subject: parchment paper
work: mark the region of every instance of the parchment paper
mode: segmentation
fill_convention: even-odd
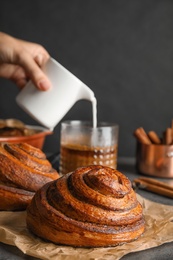
[[[26,212],[0,212],[0,242],[16,246],[24,253],[41,259],[52,260],[69,260],[91,260],[98,259],[96,260],[106,259],[111,260],[115,259],[115,255],[117,260],[123,256],[129,253],[147,249],[149,248],[156,247],[167,242],[173,241],[173,206],[169,206],[156,203],[145,199],[140,196],[138,196],[139,201],[142,203],[144,211],[144,215],[146,223],[146,230],[142,237],[137,240],[130,243],[125,244],[114,247],[98,248],[89,249],[68,247],[69,246],[59,246],[52,243],[47,243],[36,237],[28,231],[26,225],[25,221],[26,217]]]

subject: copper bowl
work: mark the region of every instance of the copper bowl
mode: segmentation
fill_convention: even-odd
[[[34,126],[26,125],[26,129],[27,128],[35,131],[34,132],[32,135],[20,136],[8,136],[0,137],[0,143],[19,143],[24,142],[29,144],[37,148],[42,149],[45,141],[45,138],[47,135],[51,135],[53,132],[48,129],[45,128],[40,126]]]
[[[140,173],[152,176],[164,178],[173,178],[173,145],[165,145],[153,144],[149,145],[140,143],[138,141],[137,145],[136,156],[136,161],[137,171]]]

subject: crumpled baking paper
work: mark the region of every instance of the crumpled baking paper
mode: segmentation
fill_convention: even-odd
[[[40,259],[49,260],[56,260],[54,259],[63,260],[85,260],[95,259],[99,260],[104,259],[112,260],[116,258],[117,260],[129,253],[143,250],[158,246],[165,243],[173,241],[173,206],[170,206],[156,203],[148,200],[138,195],[138,199],[141,203],[143,207],[144,215],[146,223],[146,229],[144,233],[138,240],[128,243],[114,247],[90,248],[91,249],[81,248],[76,248],[68,246],[61,246],[46,242],[38,238],[29,232],[27,229],[25,219],[26,221],[26,212],[0,212],[0,242],[12,245],[17,247],[24,253],[28,255],[36,257]]]

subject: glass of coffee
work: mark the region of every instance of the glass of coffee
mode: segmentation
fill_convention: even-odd
[[[97,127],[93,127],[92,122],[80,121],[66,121],[61,123],[61,130],[60,153],[60,172],[62,175],[70,172],[74,170],[79,167],[91,165],[104,165],[116,169],[117,165],[118,134],[119,128],[118,124],[113,124],[105,122],[98,123]]]

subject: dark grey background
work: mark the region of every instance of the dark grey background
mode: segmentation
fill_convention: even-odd
[[[120,125],[119,144],[119,156],[134,156],[136,141],[133,136],[133,130],[142,125],[146,131],[155,130],[159,135],[169,126],[173,117],[173,1],[165,0],[118,0],[88,0],[84,1],[78,0],[39,0],[29,1],[17,0],[13,1],[7,0],[0,0],[0,30],[22,39],[42,44],[50,54],[84,82],[94,91],[98,102],[98,120],[114,122]],[[16,105],[15,100],[18,90],[14,84],[4,79],[0,79],[0,118],[18,118],[29,124],[38,124]],[[63,119],[92,119],[91,112],[91,104],[86,101],[78,101]],[[59,151],[59,133],[60,123],[54,129],[54,134],[46,139],[44,150],[50,152]]]

